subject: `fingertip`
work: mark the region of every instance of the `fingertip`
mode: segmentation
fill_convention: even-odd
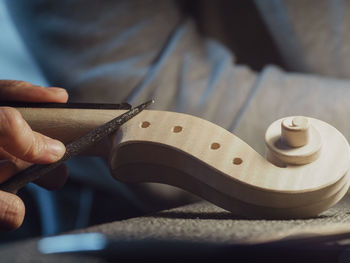
[[[58,140],[50,138],[51,137],[44,136],[44,140],[46,141],[46,151],[42,152],[42,157],[48,162],[54,162],[58,161],[62,158],[66,151],[65,145],[61,142]]]
[[[62,142],[48,137],[32,130],[16,109],[7,107],[0,107],[0,146],[8,153],[24,161],[35,163],[51,163],[60,160],[66,151],[65,146]]]
[[[0,229],[4,231],[8,231],[17,229],[18,228],[22,225],[24,219],[25,213],[25,206],[22,200],[17,196],[13,194],[2,191],[0,191]]]
[[[55,96],[56,102],[62,103],[66,103],[68,100],[69,96],[66,90],[62,88],[56,87],[49,87],[45,89]]]
[[[48,88],[38,85],[34,85],[30,83],[22,81],[6,80],[0,80],[0,97],[9,101],[19,101],[36,102],[59,103],[66,103],[68,99],[68,94],[66,90],[62,88],[56,87],[48,87]]]

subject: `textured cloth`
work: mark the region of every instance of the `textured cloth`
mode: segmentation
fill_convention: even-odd
[[[350,81],[335,79],[317,76],[309,74],[287,73],[273,66],[268,66],[260,73],[254,87],[251,91],[250,96],[242,113],[241,118],[237,120],[237,124],[234,131],[239,137],[245,141],[261,154],[265,152],[264,133],[268,126],[274,121],[283,117],[296,115],[300,115],[312,117],[325,121],[337,128],[349,141],[350,137],[350,125],[348,121],[348,112],[350,112],[350,106],[349,102],[350,94]]]
[[[264,20],[280,52],[284,59],[284,63],[288,66],[289,70],[303,72],[319,74],[333,77],[350,78],[350,34],[348,27],[350,22],[348,14],[350,6],[350,2],[343,0],[314,0],[304,1],[282,0],[266,0],[262,1],[256,0],[254,1]]]
[[[169,110],[186,113],[202,117],[226,128],[230,128],[235,120],[240,109],[246,100],[250,90],[253,86],[256,76],[248,67],[235,64],[234,56],[224,46],[213,40],[206,39],[198,33],[192,20],[184,17],[175,1],[141,0],[127,1],[123,0],[113,1],[48,1],[35,0],[29,1],[15,0],[8,2],[13,17],[29,48],[38,61],[51,84],[67,88],[72,101],[80,101],[113,103],[124,101],[136,104],[152,98],[156,100],[155,109],[160,110]]]
[[[207,202],[201,202],[145,216],[97,226],[75,232],[75,233],[92,232],[103,233],[115,242],[113,249],[114,253],[111,257],[116,259],[121,258],[131,261],[136,260],[144,261],[149,257],[172,262],[177,256],[183,259],[222,260],[224,256],[233,259],[245,259],[266,260],[270,258],[282,262],[294,262],[299,259],[310,257],[318,262],[333,262],[343,257],[347,258],[346,250],[347,246],[346,238],[349,238],[350,234],[348,228],[345,235],[326,239],[314,234],[315,229],[320,232],[327,229],[337,230],[336,229],[350,223],[350,199],[348,196],[337,205],[317,217],[303,220],[248,220],[233,215]],[[97,258],[63,255],[43,255],[38,252],[38,239],[34,239],[0,247],[0,257],[5,262],[82,262],[104,262],[103,257]],[[277,251],[282,251],[281,255]]]

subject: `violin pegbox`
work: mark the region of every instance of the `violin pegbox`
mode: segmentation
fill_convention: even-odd
[[[145,111],[121,127],[115,138],[110,157],[110,169],[114,178],[127,183],[152,182],[167,184],[181,188],[199,196],[239,216],[251,218],[304,218],[316,216],[340,200],[346,193],[349,187],[349,175],[350,153],[348,141],[336,128],[320,120],[300,116],[283,118],[272,123],[266,132],[265,138],[268,151],[267,160],[241,139],[221,127],[202,119],[189,115],[173,112]]]

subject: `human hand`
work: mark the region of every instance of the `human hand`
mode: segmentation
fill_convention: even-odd
[[[9,107],[0,107],[0,183],[3,183],[13,175],[29,166],[33,163],[43,164],[58,161],[63,155],[65,151],[65,146],[59,141],[50,138],[32,130],[16,109]],[[68,94],[64,89],[52,87],[50,88],[39,87],[23,81],[0,80],[0,100],[5,101],[47,102],[65,103],[68,99]],[[23,201],[16,195],[0,191],[0,230],[10,230],[18,228],[22,224],[25,214],[25,207]],[[36,183],[48,189],[54,189],[64,184],[67,177],[67,170],[64,166],[60,166],[49,175],[37,181]]]

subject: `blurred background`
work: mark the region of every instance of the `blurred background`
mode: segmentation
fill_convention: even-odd
[[[1,34],[0,41],[0,79],[22,79],[29,82],[34,83],[38,85],[46,85],[48,84],[41,72],[35,61],[28,51],[19,34],[9,14],[4,0],[0,1],[0,30]]]

